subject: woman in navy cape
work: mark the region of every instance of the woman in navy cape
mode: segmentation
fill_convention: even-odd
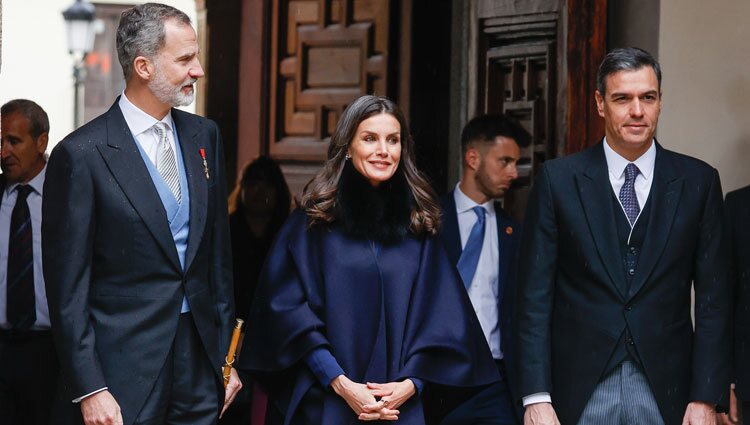
[[[439,226],[439,206],[431,189],[414,165],[414,147],[402,114],[394,103],[383,97],[364,96],[354,101],[342,114],[330,142],[327,162],[305,189],[301,208],[293,213],[282,228],[267,259],[249,319],[244,351],[237,365],[257,375],[270,391],[266,424],[351,424],[363,421],[397,420],[400,424],[417,425],[432,423],[476,390],[498,380],[496,368],[461,280],[434,236]]]

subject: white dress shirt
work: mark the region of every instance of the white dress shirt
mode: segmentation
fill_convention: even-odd
[[[41,211],[43,187],[46,171],[46,164],[41,172],[31,179],[28,184],[33,190],[29,193],[27,200],[32,226],[32,245],[35,300],[36,320],[30,329],[35,330],[50,330],[49,312],[43,275],[41,236]],[[9,246],[11,215],[15,206],[18,192],[16,190],[18,183],[7,185],[0,196],[2,197],[0,209],[0,329],[10,329],[10,325],[7,320],[7,266]]]
[[[160,120],[156,119],[140,109],[129,101],[123,91],[118,104],[129,128],[139,145],[143,150],[154,166],[158,168],[157,164],[159,136],[154,127],[155,124],[160,121],[166,124],[167,128],[167,139],[171,146],[173,152],[176,152],[176,145],[173,135],[174,125],[170,110],[165,117]]]
[[[634,184],[637,199],[641,210],[642,210],[648,198],[653,180],[653,176],[656,156],[656,146],[653,140],[651,145],[647,151],[633,162],[636,165],[640,172],[636,177]],[[603,145],[609,173],[609,177],[612,188],[617,199],[619,200],[619,193],[625,181],[625,169],[630,161],[618,154],[610,147],[605,138]]]
[[[638,168],[640,172],[636,177],[634,184],[636,195],[641,212],[648,198],[653,180],[656,152],[655,141],[652,141],[651,145],[647,151],[633,162]],[[604,151],[607,164],[610,183],[614,193],[619,203],[619,193],[625,181],[625,169],[630,161],[617,153],[611,148],[605,138],[603,144]],[[523,405],[527,406],[531,404],[546,402],[551,402],[550,393],[542,392],[523,397]]]
[[[477,215],[472,209],[476,206],[480,206],[486,210],[484,239],[477,267],[471,283],[468,289],[468,294],[481,326],[484,335],[495,359],[503,359],[503,354],[500,349],[500,334],[498,304],[499,252],[496,213],[493,200],[480,205],[473,201],[461,191],[459,181],[454,191],[454,197],[462,249],[466,246],[472,228],[477,221]]]

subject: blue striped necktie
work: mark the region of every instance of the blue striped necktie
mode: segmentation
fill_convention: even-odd
[[[470,286],[477,268],[483,244],[485,231],[485,216],[486,210],[481,206],[476,206],[472,208],[478,219],[472,228],[468,239],[457,264],[457,269],[467,290]]]
[[[33,257],[33,239],[31,218],[27,202],[27,197],[33,189],[28,185],[18,185],[16,202],[11,215],[10,233],[7,268],[7,320],[13,330],[28,330],[36,320]]]

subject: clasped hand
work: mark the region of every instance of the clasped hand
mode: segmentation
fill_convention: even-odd
[[[399,382],[391,382],[382,384],[376,383],[369,383],[363,384],[351,381],[344,375],[340,375],[331,382],[331,386],[338,395],[344,399],[360,420],[366,421],[377,420],[397,420],[400,413],[398,408],[417,392],[413,383],[410,379]]]

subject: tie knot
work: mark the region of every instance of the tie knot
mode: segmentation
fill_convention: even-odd
[[[17,202],[20,201],[25,201],[28,196],[33,190],[33,188],[29,185],[19,185],[16,187],[17,195]]]
[[[156,123],[155,123],[153,127],[158,136],[160,142],[166,140],[167,136],[167,127],[166,123],[160,121]]]
[[[637,166],[633,163],[630,163],[626,166],[625,171],[625,179],[628,180],[634,180],[640,172],[640,171]]]
[[[485,217],[486,210],[484,207],[480,206],[476,206],[472,208],[474,212],[477,216],[478,221],[484,221]]]

